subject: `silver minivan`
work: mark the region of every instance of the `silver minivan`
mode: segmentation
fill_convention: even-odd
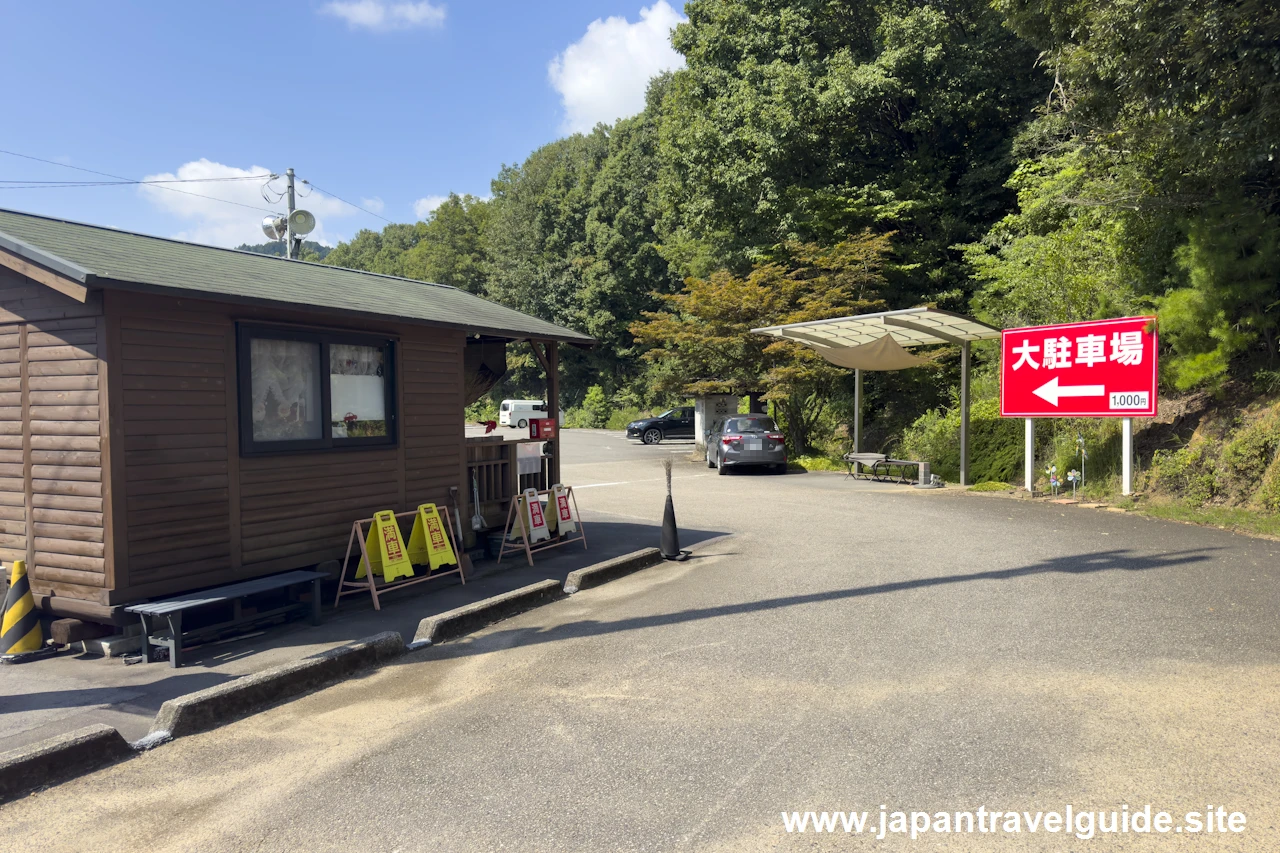
[[[785,437],[778,429],[772,418],[762,414],[733,415],[716,422],[707,433],[706,461],[709,468],[717,468],[719,474],[724,475],[730,467],[747,466],[766,466],[775,473],[784,474],[787,469]]]

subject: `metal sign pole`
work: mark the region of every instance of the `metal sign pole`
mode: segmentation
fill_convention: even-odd
[[[968,486],[969,462],[968,453],[969,443],[970,342],[966,340],[961,343],[961,397],[960,404],[961,408],[960,417],[960,486]]]
[[[1029,494],[1033,491],[1034,473],[1034,420],[1030,418],[1025,418],[1024,467],[1025,488]]]
[[[1127,496],[1133,494],[1132,479],[1132,453],[1133,421],[1132,417],[1124,417],[1122,421],[1122,494]]]

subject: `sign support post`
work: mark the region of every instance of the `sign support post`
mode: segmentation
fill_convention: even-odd
[[[969,396],[970,374],[970,342],[966,340],[961,342],[961,397],[960,404],[961,408],[960,417],[960,486],[964,487],[968,485],[969,461]]]
[[[1025,488],[1028,493],[1033,492],[1034,474],[1034,420],[1030,418],[1025,418],[1024,460],[1024,472]]]
[[[1125,416],[1122,420],[1122,494],[1126,496],[1132,495],[1133,491],[1132,482],[1132,459],[1133,419]]]

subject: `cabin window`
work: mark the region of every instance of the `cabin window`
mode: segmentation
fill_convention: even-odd
[[[242,453],[249,454],[271,453],[394,444],[396,438],[393,369],[394,344],[391,340],[339,333],[242,325],[239,334],[239,384]]]

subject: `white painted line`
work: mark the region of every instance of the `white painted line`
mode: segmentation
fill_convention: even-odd
[[[612,486],[648,482],[661,482],[665,480],[665,476],[661,478],[657,478],[629,481],[621,481],[579,485],[572,487],[576,490],[598,487]],[[677,480],[696,479],[708,476],[702,474],[683,477],[673,477],[673,481]]]

